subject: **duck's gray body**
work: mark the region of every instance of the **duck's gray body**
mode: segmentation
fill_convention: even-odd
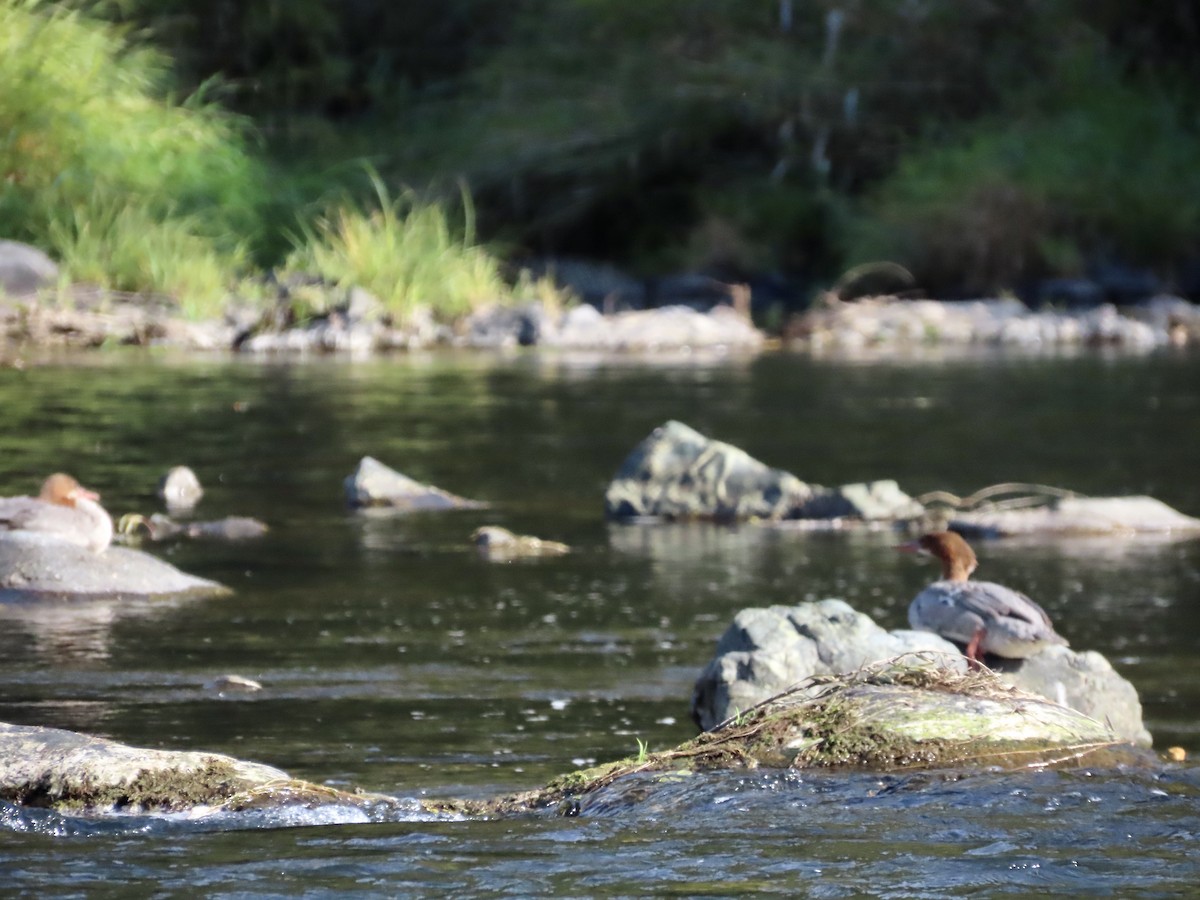
[[[910,604],[908,618],[912,628],[935,633],[954,642],[968,645],[978,637],[978,651],[1006,658],[1026,658],[1051,645],[1068,643],[1055,630],[1045,611],[1027,595],[995,583],[957,580],[941,580],[931,584],[919,593]]]
[[[53,536],[65,541],[87,547],[94,552],[101,552],[109,545],[113,532],[112,520],[99,504],[83,498],[76,499],[71,507],[31,497],[0,498],[0,531],[15,531],[36,532]]]

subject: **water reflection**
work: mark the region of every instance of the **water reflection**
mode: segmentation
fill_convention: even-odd
[[[10,659],[31,654],[45,663],[62,665],[71,661],[94,662],[107,660],[110,655],[114,629],[121,621],[130,619],[153,620],[189,601],[182,600],[120,599],[52,600],[0,602],[0,623],[5,636],[0,641]]]

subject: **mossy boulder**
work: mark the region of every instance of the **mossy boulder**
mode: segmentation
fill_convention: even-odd
[[[492,816],[545,811],[566,815],[585,813],[593,802],[610,803],[603,791],[626,779],[651,777],[640,789],[623,796],[644,796],[662,779],[674,782],[700,770],[767,767],[801,769],[843,767],[884,771],[983,766],[1016,769],[1082,762],[1101,764],[1144,760],[1148,757],[1105,725],[1071,709],[1010,687],[990,672],[956,673],[919,654],[877,664],[849,675],[815,677],[744,712],[676,748],[582,770],[560,777],[542,789],[481,801],[425,801],[430,811],[478,816]]]
[[[697,679],[693,694],[692,715],[698,726],[704,730],[810,677],[849,673],[873,662],[912,652],[933,652],[943,667],[960,673],[967,664],[958,647],[935,635],[903,629],[888,631],[840,599],[741,610],[719,640],[715,655]],[[1144,746],[1151,745],[1151,736],[1144,726],[1137,690],[1099,653],[1054,646],[1023,660],[986,659],[1002,682],[1107,722],[1119,737]]]
[[[298,801],[346,802],[357,797],[294,779],[276,768],[215,753],[175,751],[136,748],[105,739],[57,729],[0,723],[0,798],[10,802],[76,814],[170,812],[217,808],[236,811]]]

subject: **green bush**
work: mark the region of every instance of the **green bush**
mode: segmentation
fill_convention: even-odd
[[[58,257],[68,276],[115,288],[164,292],[179,296],[194,313],[205,312],[222,299],[221,285],[244,257],[246,242],[257,233],[265,182],[260,165],[249,152],[241,123],[198,97],[182,103],[167,97],[168,69],[164,57],[129,43],[117,29],[40,0],[0,0],[0,234],[43,246]]]
[[[1087,259],[1110,255],[1134,263],[1165,269],[1195,253],[1200,236],[1200,135],[1182,119],[1176,103],[1161,91],[1118,83],[1093,73],[1084,86],[1053,85],[1044,96],[1015,105],[1009,114],[961,131],[957,139],[927,143],[908,154],[864,206],[848,240],[848,263],[887,258],[910,268],[925,286],[954,286],[975,291],[995,290],[1035,276],[1078,274]]]

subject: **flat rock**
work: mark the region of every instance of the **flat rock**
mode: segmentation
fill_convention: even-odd
[[[229,589],[216,582],[190,575],[157,558],[134,549],[112,546],[100,553],[45,535],[11,531],[0,540],[0,601],[59,597],[66,598],[207,596],[230,593]]]
[[[426,510],[471,509],[486,508],[486,503],[463,498],[432,486],[420,483],[394,470],[370,456],[362,458],[356,471],[345,479],[345,491],[348,504],[353,507],[370,507],[381,506],[413,511]]]
[[[953,513],[947,527],[968,536],[1000,537],[1038,534],[1072,536],[1137,534],[1200,533],[1200,520],[1183,514],[1156,499],[1146,496],[1098,498],[1072,497],[1055,498],[1048,505],[1027,509],[983,510]]]
[[[276,768],[215,753],[137,748],[109,740],[57,729],[0,723],[0,800],[73,814],[96,815],[110,813],[181,813],[238,812],[293,805],[310,808],[339,805],[358,809],[395,802],[391,798],[365,794],[352,794],[297,780]]]
[[[620,520],[649,517],[672,520],[705,519],[731,521],[750,519],[884,520],[905,519],[920,515],[923,507],[899,489],[895,481],[876,481],[830,489],[808,484],[784,470],[769,467],[733,445],[710,439],[679,421],[668,421],[643,440],[625,459],[606,491],[606,516]]]
[[[848,674],[869,663],[910,653],[937,654],[939,664],[957,671],[965,671],[965,659],[958,648],[934,634],[902,630],[888,632],[841,600],[831,599],[813,603],[741,610],[719,641],[716,654],[698,678],[693,692],[692,715],[699,727],[706,729],[813,676]],[[995,663],[998,677],[1012,686],[1061,704],[1105,723],[1122,739],[1148,747],[1152,737],[1143,725],[1141,707],[1135,689],[1099,654],[1056,647],[1024,660],[987,660]]]

